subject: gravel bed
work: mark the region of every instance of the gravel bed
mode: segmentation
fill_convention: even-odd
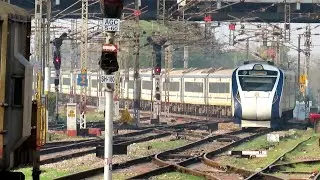
[[[72,154],[75,153],[81,152],[89,150],[95,149],[95,146],[94,148],[90,147],[86,148],[76,149],[65,150],[67,151],[62,151],[54,153],[43,155],[40,156],[40,161],[53,158],[58,157],[59,157]]]
[[[179,155],[188,156],[192,156],[194,157],[199,156],[203,154],[208,152],[213,151],[226,145],[230,144],[232,142],[219,142],[215,140],[213,142],[209,142],[201,145],[199,146],[194,147],[190,149],[188,149],[184,151],[178,152]],[[167,161],[171,162],[175,162],[176,163],[181,161],[185,159],[186,158],[182,158],[176,157],[178,158],[171,159],[167,159]],[[242,134],[237,135],[237,137],[242,138],[244,138],[252,134],[248,133],[244,133]]]
[[[124,169],[113,171],[113,179],[127,179],[127,178],[135,176],[139,174],[145,173],[149,171],[153,170],[157,168],[159,168],[159,166],[158,166],[153,163],[145,163],[141,164],[129,167]]]
[[[185,155],[198,156],[207,152],[213,151],[230,143],[231,142],[210,142],[212,143],[207,143],[200,146],[195,147],[187,150],[180,153],[179,154]]]
[[[234,130],[232,131],[236,130],[240,130],[240,129],[239,125],[235,124],[231,122],[229,123],[219,123],[218,125],[218,129],[221,130]]]
[[[112,160],[113,164],[119,163],[145,156],[160,152],[169,149],[167,148],[171,149],[173,147],[165,146],[166,142],[176,138],[173,136],[167,136],[169,137],[165,137],[145,142],[142,143],[132,144],[128,146],[128,155],[114,155]],[[44,165],[40,166],[43,168],[51,168],[56,170],[61,171],[69,172],[70,174],[73,173],[90,169],[99,167],[104,166],[104,162],[103,159],[96,157],[95,154],[90,154],[88,155],[58,162]],[[148,150],[148,144],[152,144],[153,143],[162,143],[160,144],[161,146],[163,142],[163,147],[161,148],[152,148]]]
[[[203,172],[210,176],[220,178],[218,179],[225,180],[242,180],[244,179],[241,175],[233,173],[229,173],[231,174],[225,172],[212,167],[206,165],[202,163],[198,163],[191,166],[188,166],[188,168],[198,171]]]
[[[118,135],[122,134],[133,133],[131,132],[136,132],[139,130],[118,130]]]

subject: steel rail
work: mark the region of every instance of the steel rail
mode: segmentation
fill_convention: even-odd
[[[264,168],[257,172],[256,172],[245,179],[248,180],[254,180],[262,178],[262,179],[267,175],[262,173],[264,173],[264,172],[268,171],[270,166],[271,166],[280,160],[288,153],[292,152],[294,150],[300,145],[305,142],[309,140],[312,136],[309,136],[311,137],[304,139],[306,140],[303,140],[298,143],[293,147],[289,150],[285,152],[281,155],[275,160],[269,164]]]
[[[88,154],[95,153],[97,152],[97,148],[93,149],[74,153],[61,156],[57,157],[50,158],[43,160],[40,161],[41,165],[46,164],[53,163],[74,158],[83,156]],[[132,140],[126,141],[119,143],[113,145],[119,146],[123,145],[126,146],[130,145],[130,144],[143,142],[151,140],[160,138],[171,135],[172,134],[167,132],[165,133],[158,134],[156,135],[152,135],[145,137],[140,138]],[[99,145],[103,145],[103,141],[100,142]],[[94,144],[91,146],[95,146],[98,144]]]
[[[112,167],[113,171],[118,170],[125,168],[127,168],[134,165],[140,165],[138,164],[149,163],[153,161],[154,156],[158,153],[154,154],[135,159],[131,160],[121,163],[113,164]],[[71,180],[69,179],[75,179],[75,180],[87,178],[95,176],[103,173],[104,167],[98,167],[100,168],[96,168],[85,171],[80,172],[65,176],[56,179],[62,180],[65,179]],[[197,127],[199,128],[202,125],[207,125],[201,123],[209,123],[211,122],[198,120],[195,122],[188,122],[183,124],[179,124],[165,127],[163,128],[174,128],[178,129],[176,131],[189,128],[193,129]],[[174,166],[169,166],[162,169],[159,169],[159,173],[169,172],[174,170]],[[175,149],[179,150],[184,147],[183,145],[182,147],[174,148]],[[189,147],[191,143],[187,145],[185,145],[185,146]],[[172,151],[172,150],[173,149],[165,151],[163,152]],[[163,130],[169,130],[167,129],[160,129]],[[220,121],[216,122],[219,123],[219,122]]]
[[[201,171],[197,171],[184,167],[186,166],[197,163],[202,161],[201,160],[203,155],[198,156],[194,157],[188,159],[175,164],[176,163],[169,163],[162,160],[158,158],[159,154],[155,155],[155,163],[161,166],[164,166],[148,172],[129,178],[130,179],[142,179],[149,178],[156,175],[162,174],[163,170],[172,166],[174,167],[176,171],[180,171],[180,172],[208,178],[212,178],[215,179],[215,177],[209,176],[205,173],[199,172]],[[175,152],[183,151],[197,146],[205,144],[206,141],[209,142],[216,139],[222,138],[226,136],[239,134],[244,132],[241,130],[239,131],[235,131],[233,132],[220,135],[209,137],[205,139],[196,142],[194,143],[198,145],[194,145],[191,143],[175,150],[171,150],[161,153],[159,153],[163,155],[165,154],[169,154]],[[255,137],[259,136],[268,132],[269,131],[264,131],[259,133],[246,137],[222,147],[215,150],[210,153],[213,154],[218,154],[223,152],[231,148],[240,144],[245,141]]]
[[[77,142],[72,144],[64,145],[56,147],[51,147],[43,149],[40,150],[40,155],[55,153],[60,151],[64,151],[72,149],[88,147],[92,147],[92,145],[96,143],[103,142],[103,139],[93,139],[95,140],[90,140],[81,142]],[[146,133],[150,133],[152,130],[153,132],[153,128],[149,128],[147,129],[135,132],[132,132],[115,136],[113,137],[115,141],[118,138],[122,138],[136,136],[141,135]]]

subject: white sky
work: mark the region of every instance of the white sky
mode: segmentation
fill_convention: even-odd
[[[291,40],[290,44],[287,43],[286,45],[296,49],[298,42],[298,34],[305,32],[305,28],[308,24],[298,23],[291,23]],[[229,41],[229,34],[228,23],[221,23],[220,26],[215,29],[215,34],[217,39],[221,42],[228,43]],[[63,32],[68,32],[69,29],[71,29],[71,21],[67,19],[63,20],[58,20],[52,25],[63,27],[55,30],[57,31],[51,34],[51,40],[55,37],[59,37]],[[311,52],[311,59],[313,59],[320,55],[320,36],[316,35],[312,35],[311,38],[312,45]],[[256,26],[257,24],[261,24],[262,28],[266,27],[266,23],[243,23],[245,27],[245,35],[239,36],[236,39],[248,37],[253,35],[253,33],[248,31],[255,29],[256,32],[262,32]],[[320,26],[320,24],[310,24],[312,31],[311,29],[311,34],[320,33],[320,27],[315,28],[313,27]],[[256,42],[250,41],[250,49],[255,52],[255,48],[262,44],[261,37],[260,42]],[[90,19],[88,27],[92,27],[99,24],[98,21],[91,21]],[[267,26],[270,31],[273,25],[277,25],[282,28],[284,25],[279,23],[273,23]],[[295,56],[297,55],[297,51],[291,49],[289,53],[290,55]],[[244,41],[239,43],[238,47],[244,48],[246,42]],[[301,48],[304,49],[304,42],[306,38],[302,37],[301,42]],[[80,24],[81,20],[78,18],[78,30],[80,30]],[[236,30],[240,30],[240,23],[237,23]],[[32,49],[31,51],[33,52],[33,39],[32,37],[31,45]],[[302,53],[301,58],[304,59],[304,55]],[[295,30],[298,28],[303,28],[300,30]],[[93,29],[97,31],[97,28]],[[94,30],[89,30],[92,31]]]

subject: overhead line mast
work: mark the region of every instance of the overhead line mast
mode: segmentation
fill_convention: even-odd
[[[139,16],[136,16],[135,19],[136,26],[134,35],[135,39],[135,48],[136,48],[134,52],[135,53],[134,68],[134,123],[137,127],[139,125],[140,121],[140,107],[141,89],[141,80],[139,76],[140,66],[139,60],[140,52],[140,33]],[[139,11],[139,0],[135,0],[135,10],[138,11]]]
[[[82,18],[81,37],[81,81],[86,81],[83,83],[87,82],[87,65],[88,51],[87,47],[88,43],[88,0],[82,0]],[[86,104],[87,86],[82,84],[81,91],[80,108],[80,129],[85,129],[86,127]]]

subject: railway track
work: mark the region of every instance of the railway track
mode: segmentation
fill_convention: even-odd
[[[70,159],[87,155],[87,154],[96,153],[98,149],[97,148],[104,145],[104,139],[96,139],[87,141],[73,143],[71,144],[53,147],[48,148],[40,150],[41,156],[40,163],[41,165],[45,164],[58,162],[64,160]],[[148,129],[135,132],[114,136],[114,147],[125,147],[131,144],[146,141],[163,137],[171,135],[171,133],[167,133],[157,132],[153,129]]]
[[[97,155],[103,153],[103,149],[104,141],[103,139],[95,139],[93,140],[83,140],[79,142],[68,141],[72,143],[67,145],[67,142],[54,143],[46,147],[40,151],[41,157],[40,164],[45,164],[57,162],[78,157],[84,156],[88,154],[96,153]],[[150,128],[134,132],[118,135],[114,136],[114,147],[119,147],[123,149],[130,145],[130,144],[142,142],[160,138],[171,135],[171,134],[175,133],[180,136],[183,135],[180,133],[188,134],[188,129],[197,129],[202,127],[205,123],[200,121],[198,122],[194,122],[163,127],[157,128],[159,129],[154,128]],[[202,135],[198,135],[192,134],[193,137]]]
[[[197,163],[201,161],[200,158],[204,153],[196,154],[192,157],[187,156],[183,158],[183,155],[178,156],[179,161],[174,163],[170,162],[168,163],[164,160],[162,158],[166,159],[170,155],[185,152],[189,150],[189,152],[195,149],[200,146],[211,149],[212,145],[204,145],[207,144],[212,144],[214,140],[220,139],[224,140],[227,138],[234,140],[238,138],[234,136],[245,132],[241,131],[237,131],[225,134],[213,136],[205,137],[200,137],[200,140],[191,143],[184,146],[180,147],[157,154],[152,154],[152,155],[139,158],[125,162],[116,164],[113,164],[113,173],[130,172],[134,172],[137,170],[143,170],[148,172],[146,172],[130,179],[139,178],[145,178],[150,177],[154,175],[172,171],[176,170],[180,167],[186,165],[190,165],[193,163]],[[57,179],[84,179],[82,178],[91,179],[99,179],[101,173],[103,173],[103,167],[90,170],[73,174],[71,175],[59,178]],[[247,137],[243,138],[239,137],[237,141],[233,142],[230,144],[238,145],[234,142],[238,142],[240,143],[250,138],[257,136],[262,133],[255,133],[257,134]],[[217,147],[216,146],[218,152],[222,148]],[[154,162],[151,160],[155,159]]]
[[[302,162],[287,163],[281,164],[275,164],[278,162],[282,161],[285,155],[295,150],[298,146],[307,141],[312,137],[309,137],[299,142],[293,147],[279,156],[273,161],[260,170],[258,171],[252,171],[239,168],[229,165],[224,166],[220,164],[213,160],[212,161],[212,157],[215,155],[209,153],[204,155],[204,160],[203,158],[204,164],[205,164],[209,166],[225,172],[229,174],[237,174],[242,176],[238,178],[240,179],[244,178],[247,180],[281,180],[283,179],[266,173],[275,172],[271,170],[273,170],[280,166],[284,165],[288,165],[298,163],[304,163]],[[227,177],[223,176],[221,177],[223,178],[215,178],[218,179],[222,179]],[[314,163],[318,160],[313,160]],[[315,180],[318,177],[314,177]],[[312,162],[311,160],[310,163]]]
[[[157,154],[154,159],[156,159],[154,163],[160,166],[160,168],[156,168],[150,171],[134,176],[128,179],[145,179],[168,172],[177,171],[207,178],[208,179],[221,179],[216,176],[222,177],[226,177],[224,172],[218,171],[213,171],[213,168],[207,165],[202,162],[204,155],[215,155],[240,144],[247,140],[251,139],[264,134],[268,132],[268,130],[260,132],[252,132],[250,133],[242,131],[237,131],[229,133],[214,136],[206,138],[194,143],[192,143],[184,147],[161,153]],[[230,176],[234,177],[235,173]],[[223,172],[224,176],[221,176]]]

